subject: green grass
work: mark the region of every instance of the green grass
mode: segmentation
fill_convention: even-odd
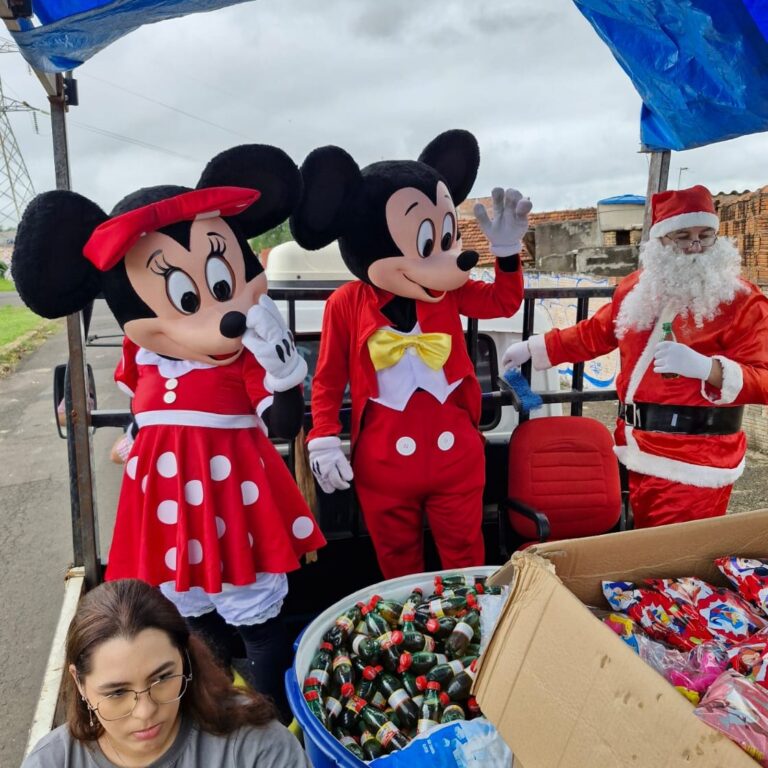
[[[5,278],[0,277],[0,292],[10,292],[15,290],[15,286],[13,282]]]
[[[3,306],[0,309],[0,349],[23,335],[37,328],[45,325],[46,321],[25,307]]]

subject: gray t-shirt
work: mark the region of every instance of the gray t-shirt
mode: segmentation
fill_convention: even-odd
[[[216,736],[199,730],[183,719],[179,732],[170,749],[147,768],[312,768],[311,763],[294,735],[276,720],[262,727],[243,727],[226,736]],[[71,737],[68,727],[64,724],[39,741],[20,768],[116,768],[115,764],[109,761],[95,742],[80,742]]]

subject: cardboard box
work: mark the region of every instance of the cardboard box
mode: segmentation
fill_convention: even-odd
[[[715,519],[541,545],[517,554],[491,578],[496,583],[511,583],[511,593],[483,658],[474,690],[485,715],[496,725],[524,768],[753,768],[758,764],[733,743],[693,715],[693,706],[589,611],[586,605],[608,608],[601,591],[601,579],[634,581],[644,578],[694,575],[724,586],[726,582],[713,565],[714,558],[729,554],[768,558],[768,509]]]

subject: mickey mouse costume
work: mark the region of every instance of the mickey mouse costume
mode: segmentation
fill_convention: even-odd
[[[80,310],[101,292],[127,337],[116,379],[130,393],[137,436],[126,463],[106,579],[137,577],[159,586],[193,624],[213,624],[213,609],[240,630],[251,658],[259,657],[265,626],[277,637],[278,629],[270,620],[278,615],[287,589],[286,572],[298,568],[300,556],[324,545],[324,538],[285,465],[265,434],[294,438],[300,430],[304,408],[301,386],[307,369],[279,312],[267,295],[266,274],[246,241],[284,221],[301,195],[301,177],[294,163],[278,148],[248,144],[225,151],[208,163],[195,190],[166,185],[141,189],[122,200],[109,216],[83,196],[67,191],[47,192],[32,200],[18,228],[13,273],[22,299],[38,314],[55,318]],[[282,687],[278,678],[265,686],[278,698]]]
[[[331,146],[314,150],[303,163],[304,196],[290,223],[295,238],[304,248],[317,249],[337,238],[345,264],[359,279],[338,289],[325,305],[318,362],[312,386],[313,428],[309,434],[310,466],[325,493],[348,488],[351,478],[385,578],[423,571],[423,517],[428,519],[444,568],[478,565],[484,562],[482,530],[482,494],[485,477],[483,441],[478,429],[481,401],[480,387],[467,351],[461,315],[483,318],[513,315],[523,299],[523,280],[518,257],[531,203],[514,190],[493,191],[495,218],[491,222],[482,208],[476,212],[496,256],[494,284],[468,279],[479,255],[462,249],[455,208],[470,193],[479,163],[479,150],[472,134],[456,130],[441,134],[426,147],[418,161],[383,161],[361,169],[343,149]],[[348,382],[352,401],[352,466],[341,451],[339,409]]]

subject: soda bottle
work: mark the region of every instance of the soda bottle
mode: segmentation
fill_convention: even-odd
[[[406,620],[405,615],[411,615],[415,609],[415,607],[423,601],[423,589],[416,586],[403,604],[403,608],[397,624],[404,625]]]
[[[402,647],[409,651],[428,651],[426,652],[434,651],[436,645],[434,638],[415,629],[407,631],[404,628],[402,632],[403,634]]]
[[[429,682],[427,688],[420,710],[420,715],[417,724],[417,733],[422,733],[439,724],[442,711],[442,705],[440,697],[440,684],[436,682]]]
[[[416,615],[423,614],[440,619],[445,616],[451,616],[467,606],[467,601],[469,596],[465,597],[456,596],[452,597],[438,598],[422,604],[416,608]]]
[[[392,722],[381,712],[369,706],[363,706],[360,712],[361,718],[370,729],[376,740],[385,750],[402,749],[409,743],[409,739],[404,735],[396,725]]]
[[[361,608],[362,604],[358,603],[335,619],[334,626],[325,633],[323,639],[332,644],[336,649],[346,642],[349,636],[362,617],[362,612]]]
[[[429,652],[422,652],[412,653],[405,651],[400,656],[397,672],[403,674],[407,669],[418,675],[423,674],[427,672],[437,665],[446,663],[447,659],[446,655]]]
[[[454,618],[448,617],[439,618],[429,617],[424,624],[424,630],[428,632],[437,640],[442,639],[450,635],[458,621]],[[416,622],[418,627],[418,615]]]
[[[371,599],[370,604],[373,609],[387,621],[390,626],[397,626],[401,614],[403,609],[403,605],[396,601],[389,599],[385,599],[378,595],[374,595]]]
[[[380,649],[378,643],[367,634],[363,634],[353,633],[350,639],[350,647],[353,653],[366,661],[374,661],[378,655]]]
[[[667,341],[675,341],[675,337],[672,328],[672,322],[664,322],[662,325],[662,340]],[[674,379],[679,377],[678,374],[671,372],[661,373],[661,377],[667,379]]]
[[[361,678],[357,685],[356,694],[367,701],[371,701],[377,689],[377,679],[379,675],[383,670],[381,666],[369,666],[365,667],[361,674]]]
[[[470,656],[479,657],[481,648],[480,643],[471,643],[465,648],[465,653]]]
[[[483,715],[478,703],[475,697],[470,696],[466,703],[467,708],[467,712],[470,718],[472,718]]]
[[[455,676],[464,671],[465,667],[463,663],[459,660],[452,660],[437,665],[427,672],[425,678],[427,682],[438,682],[444,690],[447,688],[449,682],[451,682]]]
[[[330,695],[325,698],[325,708],[327,721],[330,726],[334,725],[336,721],[342,713],[343,709],[342,703],[334,696]]]
[[[320,693],[317,689],[312,689],[304,692],[304,697],[311,712],[320,720],[324,727],[328,727],[326,712],[321,700]]]
[[[361,760],[365,760],[366,758],[364,751],[351,735],[342,728],[335,728],[333,732],[337,740],[349,751]]]
[[[332,643],[324,641],[320,645],[312,659],[310,665],[310,671],[307,676],[307,679],[311,678],[316,681],[319,688],[323,691],[327,689],[330,683],[330,675],[332,667],[333,659],[332,655],[333,651]]]
[[[470,609],[458,622],[449,636],[445,639],[445,652],[449,657],[454,658],[461,656],[474,637],[475,632],[479,624],[480,614],[476,609]]]
[[[383,634],[387,633],[390,629],[388,622],[369,605],[362,607],[362,613],[371,636],[377,638]]]
[[[333,658],[332,666],[333,670],[333,679],[340,688],[342,697],[347,698],[354,693],[353,676],[353,670],[351,661],[346,651],[340,648],[336,652]]]
[[[472,685],[476,677],[477,660],[475,659],[469,666],[462,671],[458,673],[448,685],[445,691],[451,699],[455,701],[461,701],[466,700],[469,696]]]
[[[446,723],[466,719],[465,713],[461,705],[451,702],[445,708],[442,713],[440,720],[441,723]]]
[[[412,698],[420,693],[422,689],[419,688],[417,681],[418,677],[411,672],[406,671],[401,676],[403,687],[411,698]]]
[[[379,686],[381,691],[387,698],[388,702],[396,712],[403,725],[407,728],[411,728],[416,725],[418,718],[418,710],[402,686],[401,682],[394,675],[384,672],[380,678]]]
[[[394,630],[386,633],[378,637],[376,641],[380,649],[380,660],[385,669],[389,672],[394,673],[397,669],[400,659],[400,645],[402,644],[404,636],[400,630]]]
[[[372,733],[368,729],[362,720],[359,724],[360,736],[360,744],[365,754],[365,760],[370,761],[383,755],[384,751],[382,747],[376,740]]]

